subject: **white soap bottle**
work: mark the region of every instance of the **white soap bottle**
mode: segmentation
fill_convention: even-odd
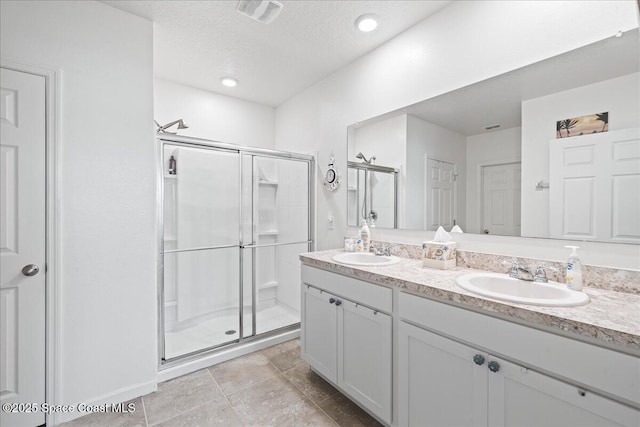
[[[363,245],[363,249],[365,253],[370,251],[370,231],[366,220],[362,220],[362,226],[360,230],[360,237],[362,241]]]
[[[582,273],[582,269],[581,262],[577,254],[578,246],[564,246],[567,248],[573,249],[568,259],[566,269],[566,284],[569,289],[577,291],[582,291],[583,287]]]

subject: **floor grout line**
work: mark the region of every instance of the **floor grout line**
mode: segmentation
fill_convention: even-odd
[[[145,425],[148,427],[149,427],[148,417],[147,416],[146,409],[144,401],[144,396],[141,396],[140,398],[141,400],[143,412],[145,420]]]
[[[236,410],[232,404],[231,403],[227,396],[222,390],[212,373],[207,367],[207,370],[209,374],[214,382],[214,383],[220,392],[231,409],[243,426],[247,424],[245,422],[244,420]]]
[[[203,403],[185,411],[183,411],[175,415],[165,419],[158,421],[150,425],[147,419],[147,427],[151,427],[173,419],[180,416],[192,411],[203,407],[204,406],[213,402],[213,399]],[[217,386],[217,384],[209,372],[208,368],[205,368],[209,374],[215,386]],[[194,374],[200,371],[196,371],[189,374],[184,375],[178,378]],[[146,409],[145,411],[145,417],[146,415]],[[168,380],[168,382],[173,380]]]

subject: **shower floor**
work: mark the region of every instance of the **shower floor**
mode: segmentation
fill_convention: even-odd
[[[191,327],[165,334],[165,358],[168,359],[237,340],[239,336],[239,315],[236,313],[222,316],[207,320]],[[300,313],[285,305],[277,304],[260,310],[256,314],[256,324],[257,334],[263,333],[300,322]],[[245,335],[250,335],[252,320],[250,314],[245,316]],[[225,334],[229,331],[236,331],[231,334]]]

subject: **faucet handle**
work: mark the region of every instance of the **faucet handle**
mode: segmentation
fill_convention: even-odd
[[[508,260],[507,261],[506,259],[501,261],[501,265],[505,266],[509,265],[509,276],[515,278],[519,278],[519,270],[521,266],[521,265],[516,259]]]
[[[546,270],[549,270],[553,272],[558,272],[559,270],[560,269],[554,267],[548,266],[544,264],[539,264],[536,268],[534,276],[534,281],[538,282],[547,283],[548,281]]]

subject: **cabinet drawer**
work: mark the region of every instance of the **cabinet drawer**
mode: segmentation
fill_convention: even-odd
[[[637,407],[640,400],[640,358],[536,329],[405,293],[401,293],[399,299],[399,314],[402,320],[408,321],[428,329],[483,348],[495,354],[500,354],[514,360],[598,390],[624,400]]]
[[[390,314],[392,311],[392,289],[384,287],[312,267],[306,265],[302,265],[302,282],[320,289],[324,290],[341,297],[356,301],[361,304]]]

